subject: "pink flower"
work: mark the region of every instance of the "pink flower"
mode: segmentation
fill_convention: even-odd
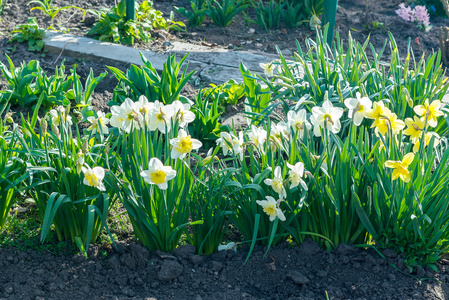
[[[418,23],[420,25],[425,29],[427,30],[430,25],[430,17],[425,6],[415,6],[412,10],[411,6],[405,7],[405,3],[401,3],[398,7],[400,8],[395,11],[398,16],[405,21],[414,22]]]
[[[415,17],[418,22],[423,24],[424,27],[426,27],[430,25],[430,17],[425,6],[416,6],[415,9]]]

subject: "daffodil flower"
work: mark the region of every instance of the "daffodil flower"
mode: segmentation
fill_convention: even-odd
[[[172,104],[173,106],[174,114],[178,120],[179,124],[180,127],[184,127],[195,120],[195,115],[191,110],[190,112],[191,105],[189,104],[185,104],[178,100],[175,100]]]
[[[153,131],[157,129],[164,134],[170,132],[171,128],[171,119],[174,115],[174,107],[171,105],[165,105],[159,101],[155,101],[154,106],[150,113],[149,122],[148,126],[151,131]]]
[[[84,154],[81,149],[77,154],[76,166],[76,170],[78,174],[80,174],[84,165],[85,160],[84,158]]]
[[[292,110],[287,113],[287,123],[290,128],[293,128],[293,130],[298,131],[298,137],[301,138],[303,137],[306,131],[306,130],[310,130],[313,126],[307,121],[307,117],[306,110],[302,109],[297,112],[293,111]]]
[[[63,106],[59,106],[55,109],[51,109],[50,112],[50,114],[52,118],[52,124],[59,126],[61,122],[62,121],[66,121],[70,127],[72,124],[72,117],[68,115],[64,107]]]
[[[201,147],[202,143],[198,140],[194,139],[192,139],[190,135],[187,135],[186,131],[182,129],[181,128],[178,132],[178,137],[170,140],[170,144],[172,145],[171,158],[174,159],[180,158],[181,159],[185,157],[187,153],[189,153],[193,150],[195,150]]]
[[[345,105],[349,109],[348,113],[348,117],[353,120],[354,124],[358,127],[360,125],[367,114],[371,109],[372,105],[372,101],[367,97],[361,97],[361,95],[358,91],[356,94],[356,98],[349,98],[344,101]]]
[[[411,180],[411,174],[409,170],[408,171],[408,167],[413,161],[415,156],[413,153],[409,153],[404,156],[402,161],[399,161],[387,160],[384,164],[385,167],[393,169],[392,178],[394,181],[398,178],[407,183]]]
[[[153,184],[157,185],[160,189],[165,190],[168,188],[167,182],[175,177],[177,173],[171,166],[164,166],[161,161],[157,158],[154,157],[150,159],[149,165],[149,169],[141,172],[140,174],[143,178],[148,184]]]
[[[391,113],[391,111],[386,107],[382,101],[377,101],[379,102],[374,102],[371,110],[367,111],[364,118],[373,119],[374,121],[371,127],[375,127],[379,121],[380,118]]]
[[[294,165],[292,165],[287,162],[287,166],[290,170],[289,171],[289,181],[291,182],[290,189],[292,189],[300,184],[303,188],[303,189],[307,191],[308,189],[307,185],[303,179],[305,170],[304,165],[302,162],[298,162]]]
[[[136,103],[136,108],[139,112],[144,118],[146,124],[148,125],[149,119],[149,115],[153,108],[154,108],[154,104],[153,102],[149,102],[145,95],[141,95]]]
[[[86,167],[82,167],[82,171],[84,175],[84,179],[83,182],[85,185],[94,187],[101,191],[106,191],[106,189],[102,181],[103,180],[105,175],[105,171],[103,167],[98,166],[91,169],[88,165],[86,169]]]
[[[391,131],[393,135],[395,135],[399,133],[405,126],[405,122],[399,119],[398,119],[396,114],[391,112],[386,112],[387,114],[379,118],[377,123],[375,126],[375,133],[384,136]],[[374,122],[373,124],[371,127],[374,127]]]
[[[282,172],[280,166],[277,166],[274,171],[274,178],[272,179],[265,179],[264,182],[266,185],[271,186],[276,193],[278,193],[280,198],[285,199],[286,197],[286,192],[285,188],[283,184]]]
[[[288,141],[289,139],[290,134],[289,132],[289,128],[287,124],[283,122],[278,122],[280,123],[274,123],[271,127],[270,138],[275,142],[274,146],[280,146],[282,145],[282,141]]]
[[[266,64],[262,63],[259,63],[259,66],[264,70],[264,74],[268,77],[272,77],[275,67],[276,66],[272,63],[274,62],[271,62]]]
[[[424,119],[427,119],[427,123],[432,127],[436,127],[438,124],[437,118],[444,115],[444,114],[440,109],[441,103],[439,100],[435,100],[430,103],[429,105],[429,99],[426,99],[424,105],[418,105],[414,107],[414,112],[418,115],[424,117]]]
[[[321,135],[320,128],[325,129],[336,134],[340,131],[341,127],[340,119],[343,114],[343,109],[338,107],[334,107],[329,100],[324,100],[322,107],[316,106],[312,108],[311,122],[314,126],[313,133],[314,131],[315,136],[320,137]]]
[[[424,118],[420,118],[414,115],[414,119],[408,118],[405,119],[405,123],[407,127],[404,131],[403,133],[410,136],[410,140],[414,143],[415,143],[422,137],[423,131],[425,127],[425,122]]]
[[[228,153],[233,151],[235,155],[239,155],[240,156],[240,160],[243,160],[243,156],[244,152],[243,145],[244,141],[243,140],[243,132],[240,131],[238,137],[231,133],[223,132],[220,133],[220,138],[217,139],[216,142],[222,149],[224,155],[228,155]]]
[[[282,202],[282,199],[276,201],[273,197],[269,196],[265,196],[267,200],[256,200],[257,204],[261,205],[263,207],[263,211],[270,217],[269,219],[270,221],[274,221],[277,216],[281,221],[285,221],[286,219],[282,211],[279,207],[280,202]]]
[[[424,148],[428,146],[432,137],[435,137],[434,143],[434,147],[437,147],[440,143],[440,137],[437,133],[433,132],[427,132],[424,137],[425,143]],[[419,151],[421,139],[417,139],[414,143],[413,152],[416,153]]]
[[[109,122],[110,120],[106,118],[104,113],[100,111],[98,112],[97,113],[97,117],[91,116],[86,119],[92,124],[87,129],[89,132],[90,130],[92,134],[95,134],[97,131],[100,132],[99,128],[101,128],[101,132],[104,134],[109,134],[109,131],[107,126],[106,126]]]
[[[127,98],[120,106],[115,106],[111,107],[112,116],[110,122],[111,126],[119,128],[123,130],[128,133],[133,129],[140,129],[143,124],[144,118],[140,112],[138,104],[133,102],[131,99]]]
[[[250,129],[251,129],[247,134],[248,140],[252,143],[263,153],[264,145],[265,142],[267,137],[267,132],[261,127],[257,127],[253,125],[252,125]]]

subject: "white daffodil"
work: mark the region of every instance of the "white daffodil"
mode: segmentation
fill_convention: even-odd
[[[112,116],[110,121],[110,125],[121,129],[128,133],[131,131],[131,128],[136,129],[140,129],[141,126],[143,126],[143,117],[139,111],[139,106],[130,99],[128,98],[119,106],[115,106],[111,107]]]
[[[142,171],[140,174],[148,184],[156,184],[160,189],[164,190],[168,188],[167,181],[172,179],[176,176],[177,172],[173,170],[171,166],[164,166],[158,158],[152,157],[149,163],[149,170]]]
[[[122,110],[120,106],[112,106],[111,108],[111,112],[112,116],[111,116],[109,124],[114,127],[117,128],[121,128],[123,122],[125,118],[125,116],[121,114]]]
[[[170,140],[170,144],[172,145],[171,157],[172,159],[181,158],[181,159],[185,157],[187,153],[189,153],[193,150],[195,150],[201,147],[202,143],[198,140],[194,139],[192,139],[190,135],[187,135],[186,131],[182,129],[178,130],[178,134],[177,138],[174,138]]]
[[[294,129],[294,130],[298,131],[298,137],[301,138],[304,136],[306,130],[310,130],[312,126],[307,120],[307,114],[305,109],[302,109],[297,112],[293,111],[292,110],[287,113],[287,123],[289,127]]]
[[[315,106],[312,109],[311,123],[314,125],[313,133],[314,131],[315,136],[320,137],[321,135],[320,128],[325,129],[336,134],[340,131],[341,127],[340,119],[343,114],[343,108],[334,107],[329,100],[324,100],[322,107]]]
[[[173,107],[174,112],[174,116],[176,116],[180,127],[184,127],[195,120],[195,115],[191,110],[190,112],[191,105],[189,104],[185,104],[178,100],[175,100],[172,104],[174,108]]]
[[[66,121],[70,127],[73,123],[72,122],[72,117],[68,115],[64,107],[63,106],[59,106],[55,109],[51,109],[50,112],[50,114],[52,118],[52,124],[56,126],[59,126],[61,122],[62,121]]]
[[[145,122],[148,126],[149,118],[150,111],[154,108],[154,104],[153,102],[149,102],[145,95],[141,95],[136,103],[136,108],[140,114],[144,117]]]
[[[303,189],[307,191],[308,189],[307,185],[303,179],[305,170],[303,162],[299,162],[294,165],[292,165],[287,162],[287,165],[290,170],[289,171],[289,179],[291,183],[290,188],[291,189],[299,185],[300,183],[303,188]]]
[[[287,124],[288,123],[280,122],[278,123],[273,123],[272,127],[271,128],[270,136],[275,139],[279,144],[282,140],[287,141],[289,140],[289,128]]]
[[[99,166],[95,167],[92,170],[88,165],[86,169],[86,167],[82,167],[82,171],[84,174],[84,178],[83,182],[85,185],[94,187],[100,190],[101,191],[106,191],[106,189],[102,181],[105,175],[105,169]]]
[[[76,166],[76,170],[78,174],[80,174],[85,161],[84,156],[84,154],[81,149],[77,154]]]
[[[267,136],[267,132],[261,127],[257,127],[252,125],[250,129],[251,129],[247,134],[247,136],[250,142],[254,144],[261,152],[263,152],[264,144],[266,140]]]
[[[106,126],[109,122],[110,120],[106,118],[104,113],[100,111],[98,112],[97,113],[97,117],[91,116],[86,119],[92,124],[87,129],[87,130],[92,132],[94,135],[97,131],[100,132],[99,128],[101,128],[101,132],[104,134],[109,134],[109,131],[107,126]]]
[[[154,106],[150,113],[149,117],[149,121],[148,125],[150,130],[153,131],[157,129],[164,134],[170,132],[171,128],[171,119],[174,114],[174,105],[165,105],[159,101],[155,101]]]
[[[220,132],[220,139],[219,137],[216,141],[216,143],[218,146],[219,144],[222,149],[223,153],[223,155],[228,155],[229,151],[233,148],[233,136],[235,137],[235,136],[230,134],[231,133],[224,132]]]
[[[268,77],[272,77],[273,75],[274,70],[276,66],[272,63],[274,62],[271,62],[266,64],[262,63],[259,63],[259,66],[264,70],[264,74]]]
[[[285,221],[286,219],[282,211],[279,207],[280,202],[282,202],[282,198],[277,201],[272,197],[270,196],[266,196],[266,200],[257,200],[256,202],[263,207],[263,211],[269,216],[270,221],[274,221],[277,216],[281,221]]]
[[[286,192],[285,188],[283,184],[282,172],[280,166],[277,166],[274,171],[274,178],[272,179],[265,179],[264,182],[266,185],[271,186],[276,193],[278,193],[280,198],[285,199],[286,197]]]
[[[349,98],[344,101],[345,105],[349,109],[348,113],[348,117],[353,120],[354,124],[358,127],[360,125],[367,114],[367,113],[371,111],[372,105],[372,101],[367,97],[361,97],[361,95],[358,91],[356,94],[356,98]]]

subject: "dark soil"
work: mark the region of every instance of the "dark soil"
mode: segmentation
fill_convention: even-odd
[[[374,250],[364,250],[342,244],[333,252],[323,251],[317,243],[306,240],[300,247],[289,247],[285,244],[272,248],[265,258],[263,246],[258,247],[245,265],[246,249],[223,251],[207,257],[195,255],[193,247],[188,245],[177,248],[172,255],[156,251],[150,252],[138,243],[119,244],[119,251],[106,253],[93,246],[88,259],[81,255],[69,256],[57,256],[43,252],[37,253],[31,250],[21,251],[14,248],[0,248],[0,299],[190,299],[326,299],[326,293],[330,299],[446,299],[448,292],[449,269],[443,260],[439,265],[439,274],[422,268],[412,275],[408,274],[402,259],[389,250],[382,252],[388,258],[382,259]]]
[[[132,299],[326,299],[326,292],[330,299],[444,299],[448,298],[449,261],[442,260],[437,264],[438,272],[434,272],[429,269],[415,269],[411,275],[404,265],[403,259],[390,250],[382,251],[387,258],[383,260],[373,249],[367,250],[341,245],[333,252],[323,251],[316,243],[308,241],[298,247],[291,247],[284,244],[272,248],[265,258],[263,247],[258,246],[248,262],[244,264],[248,249],[243,246],[236,251],[221,252],[207,257],[196,256],[191,246],[181,246],[172,255],[158,252],[150,252],[134,241],[120,242],[117,253],[108,247],[92,245],[88,260],[81,255],[59,255],[16,247],[0,248],[0,299]],[[393,32],[401,52],[405,52],[408,37],[412,37],[412,45],[418,58],[422,52],[429,53],[438,49],[438,26],[449,25],[448,19],[431,16],[432,29],[428,34],[399,19],[394,12],[401,0],[370,0],[364,1],[340,0],[337,16],[337,29],[343,38],[347,39],[349,29],[355,39],[362,42],[370,35],[370,40],[377,50],[381,49],[389,31]],[[254,24],[246,25],[243,18],[237,18],[229,28],[222,29],[207,21],[199,28],[188,28],[188,32],[160,33],[151,45],[136,45],[142,47],[163,52],[164,39],[207,44],[216,47],[274,52],[276,44],[288,56],[296,50],[295,40],[303,44],[305,38],[314,37],[315,33],[306,27],[275,30],[268,34]],[[48,54],[42,58],[40,53],[27,52],[27,45],[8,45],[8,34],[16,25],[24,23],[29,16],[36,16],[42,27],[49,26],[49,20],[38,11],[30,12],[25,0],[10,0],[0,22],[0,61],[7,63],[3,53],[8,53],[16,65],[23,61],[39,59],[43,68],[51,74],[64,58],[68,70],[75,63],[79,74],[85,78],[92,67],[96,76],[107,69],[105,65],[90,61],[76,60],[69,57]],[[84,35],[92,24],[92,18],[81,24],[81,13],[75,10],[60,12],[55,21],[70,29],[70,33]],[[97,88],[93,96],[93,104],[96,109],[108,110],[106,104],[112,97],[112,93],[117,81],[112,75],[108,75]],[[83,8],[111,7],[114,0],[91,0],[64,1],[54,0],[58,6],[74,4]],[[155,1],[155,8],[162,10],[167,17],[173,6],[187,6],[188,0],[167,1]],[[373,20],[383,23],[384,27],[377,29],[372,28]],[[5,79],[0,78],[0,90],[6,87]],[[127,65],[111,65],[126,71]],[[193,88],[189,86],[186,92],[192,95]],[[13,112],[24,111],[15,106]],[[182,16],[176,14],[176,18],[185,21]]]

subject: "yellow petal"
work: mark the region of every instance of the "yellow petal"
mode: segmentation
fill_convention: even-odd
[[[401,163],[402,165],[402,166],[406,167],[410,165],[414,159],[415,154],[411,152],[407,154],[406,154],[403,159]]]
[[[399,162],[391,160],[387,160],[384,164],[385,167],[390,168],[397,168],[397,167],[399,163]]]

